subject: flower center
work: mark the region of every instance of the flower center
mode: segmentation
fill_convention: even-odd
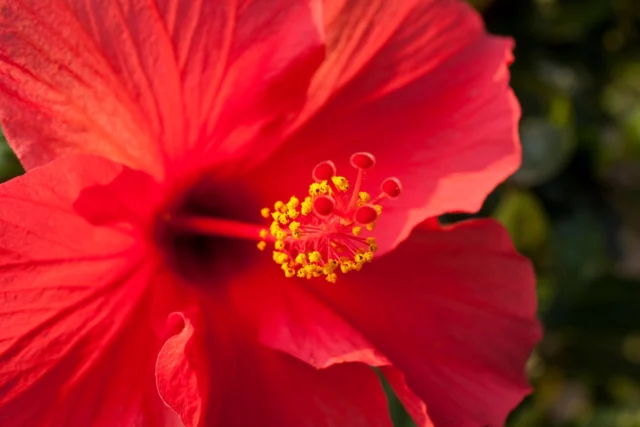
[[[260,230],[261,241],[257,245],[259,250],[265,250],[269,242],[274,244],[273,260],[280,265],[286,277],[311,278],[325,276],[326,280],[333,283],[337,282],[337,272],[347,273],[351,271],[359,271],[364,264],[371,261],[377,248],[375,238],[372,233],[375,227],[376,221],[382,212],[381,202],[385,199],[393,199],[399,196],[402,190],[401,182],[396,178],[387,178],[381,184],[379,194],[374,197],[362,189],[366,171],[375,165],[375,157],[369,153],[362,152],[351,155],[350,162],[357,171],[356,183],[352,188],[345,177],[337,175],[334,163],[330,161],[321,162],[313,169],[312,176],[315,182],[309,186],[309,194],[302,201],[293,195],[288,202],[277,201],[272,209],[262,208],[261,215],[266,219],[272,219],[269,229]]]
[[[166,265],[186,282],[201,288],[209,289],[213,282],[217,283],[228,273],[233,274],[239,265],[252,262],[252,255],[261,256],[254,253],[255,243],[259,238],[260,224],[250,224],[260,206],[250,189],[241,182],[230,182],[212,178],[207,172],[199,176],[177,184],[168,196],[166,204],[158,210],[154,232],[154,238]]]
[[[228,252],[234,248],[244,251],[244,242],[258,241],[257,246],[263,252],[269,244],[273,245],[273,260],[280,265],[286,277],[310,278],[323,276],[330,282],[336,282],[338,272],[360,271],[364,264],[372,260],[377,247],[373,232],[377,219],[382,213],[382,201],[399,197],[402,190],[401,182],[396,178],[387,178],[382,182],[379,193],[373,197],[363,189],[364,179],[368,170],[375,165],[373,154],[361,152],[351,156],[350,163],[358,171],[353,187],[345,177],[337,175],[334,163],[330,161],[321,162],[311,171],[314,182],[309,187],[308,196],[301,200],[293,195],[287,202],[277,201],[272,209],[264,208],[260,212],[263,218],[272,220],[268,228],[242,221],[250,218],[235,218],[238,212],[246,212],[247,200],[238,199],[239,206],[230,206],[230,201],[225,199],[224,206],[209,206],[216,191],[206,183],[197,185],[161,214],[158,222],[160,245],[168,249],[169,261],[174,264],[179,273],[191,282],[208,282],[220,266],[222,258],[239,258]]]

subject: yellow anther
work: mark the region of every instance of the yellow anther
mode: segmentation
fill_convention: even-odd
[[[355,263],[353,267],[353,270],[358,271],[360,271],[361,270],[364,263],[362,262],[358,263]]]
[[[280,201],[277,201],[274,205],[274,209],[277,211],[281,211],[284,206],[285,206],[284,202]]]
[[[266,207],[261,209],[260,213],[263,218],[269,218],[270,214],[270,209]]]
[[[370,237],[366,238],[365,242],[370,245],[374,244],[376,243],[375,238],[376,237]]]
[[[296,270],[291,268],[286,264],[284,264],[283,263],[282,268],[285,274],[285,277],[290,278],[295,276],[296,274]]]
[[[373,253],[372,251],[368,251],[364,253],[364,258],[366,262],[371,262],[373,258]]]
[[[331,178],[334,184],[339,190],[343,191],[347,191],[349,188],[349,184],[348,180],[344,177],[340,176],[335,176]]]
[[[308,258],[310,262],[317,262],[321,261],[322,257],[319,251],[314,251],[308,254]]]
[[[336,283],[337,279],[337,275],[335,273],[331,273],[326,275],[326,280],[331,283]]]
[[[369,246],[370,252],[374,253],[375,252],[378,250],[378,245],[376,243],[373,243],[369,244]]]
[[[295,259],[296,263],[302,265],[306,263],[306,256],[303,254],[301,253],[297,255]]]
[[[329,261],[323,268],[323,274],[327,275],[328,274],[332,273],[338,266],[338,262],[334,260],[329,260]]]
[[[276,234],[276,236],[275,236],[277,240],[281,241],[285,239],[287,235],[286,232],[280,229],[279,229]]]
[[[354,259],[356,263],[361,263],[365,261],[365,258],[363,254],[359,253],[357,254],[355,254]]]
[[[307,197],[301,206],[301,211],[302,215],[307,216],[312,210],[312,202],[310,197]]]
[[[306,271],[302,268],[298,270],[296,276],[302,278],[306,277]]]
[[[297,239],[301,237],[300,224],[299,222],[295,221],[293,221],[289,226],[289,228],[291,231],[292,236]]]
[[[287,211],[287,213],[288,217],[292,219],[296,219],[299,215],[299,213],[296,209],[292,208]]]
[[[288,209],[294,209],[298,207],[299,205],[299,200],[297,197],[293,196],[292,196],[287,204],[286,204]]]
[[[282,264],[286,262],[288,258],[288,256],[287,254],[282,252],[274,251],[273,254],[273,260],[278,264]]]
[[[266,249],[267,243],[265,241],[261,241],[257,243],[257,247],[260,251],[264,251],[265,247]]]
[[[289,219],[285,213],[284,213],[279,216],[279,223],[283,225],[287,225],[289,223]]]
[[[371,199],[370,195],[366,192],[359,192],[358,194],[359,200],[363,203],[367,203]]]
[[[352,270],[353,266],[353,263],[350,261],[346,261],[339,265],[342,272],[342,273],[346,273],[345,274]]]
[[[309,190],[309,195],[312,196],[317,196],[325,194],[327,191],[327,187],[326,182],[321,182],[323,183],[314,183],[310,185]]]
[[[278,250],[283,250],[285,247],[285,242],[282,240],[277,240],[274,245],[275,249]]]
[[[355,236],[360,236],[362,231],[362,227],[358,226],[356,226],[352,228],[352,234]]]
[[[260,238],[265,239],[266,239],[269,234],[269,231],[265,229],[262,229],[259,233]]]
[[[275,236],[277,235],[279,231],[281,231],[280,227],[278,223],[279,222],[273,221],[270,227],[270,231],[271,235]]]
[[[366,225],[366,229],[369,231],[373,231],[375,227],[375,222],[371,223]]]
[[[282,215],[278,212],[273,212],[271,215],[274,221],[279,221],[280,215]]]
[[[378,214],[379,215],[383,214],[382,213],[382,209],[383,209],[382,205],[376,204],[378,205],[374,205],[374,208]]]

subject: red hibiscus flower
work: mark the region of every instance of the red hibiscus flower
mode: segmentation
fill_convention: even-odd
[[[379,368],[419,426],[498,426],[528,391],[523,365],[540,335],[535,313],[534,279],[528,262],[516,253],[503,229],[491,221],[472,221],[441,228],[433,218],[447,211],[477,211],[487,193],[519,166],[518,105],[508,86],[509,40],[487,35],[478,16],[465,4],[452,0],[199,0],[1,0],[0,5],[0,118],[7,136],[28,173],[0,186],[0,426],[390,426],[384,394],[372,365]]]

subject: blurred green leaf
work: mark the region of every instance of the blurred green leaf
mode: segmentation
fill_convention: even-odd
[[[548,181],[560,172],[566,165],[575,149],[575,141],[572,129],[564,124],[558,124],[567,121],[570,114],[567,110],[569,109],[568,102],[558,99],[552,111],[554,115],[551,120],[539,117],[530,117],[523,119],[520,125],[520,132],[522,144],[522,165],[512,178],[516,184],[529,187]]]
[[[531,192],[516,190],[512,190],[504,194],[493,216],[505,226],[509,232],[517,248],[523,251],[530,251],[539,248],[548,238],[549,227],[548,220],[543,208],[535,196]]]
[[[0,128],[0,182],[3,182],[23,173],[23,169],[18,160],[7,144],[6,140]]]

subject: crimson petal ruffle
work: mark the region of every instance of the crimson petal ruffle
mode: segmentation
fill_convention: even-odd
[[[234,314],[224,315],[229,311],[220,305],[207,310],[215,309],[215,315],[189,318],[186,314],[184,330],[168,340],[158,358],[156,372],[163,399],[179,412],[186,427],[207,427],[216,426],[233,427],[256,426],[272,427],[291,426],[309,427],[336,425],[359,427],[392,427],[385,397],[375,372],[362,364],[345,364],[319,370],[282,352],[270,349],[257,343],[249,332],[238,326],[245,322]],[[197,362],[206,360],[207,365]]]

